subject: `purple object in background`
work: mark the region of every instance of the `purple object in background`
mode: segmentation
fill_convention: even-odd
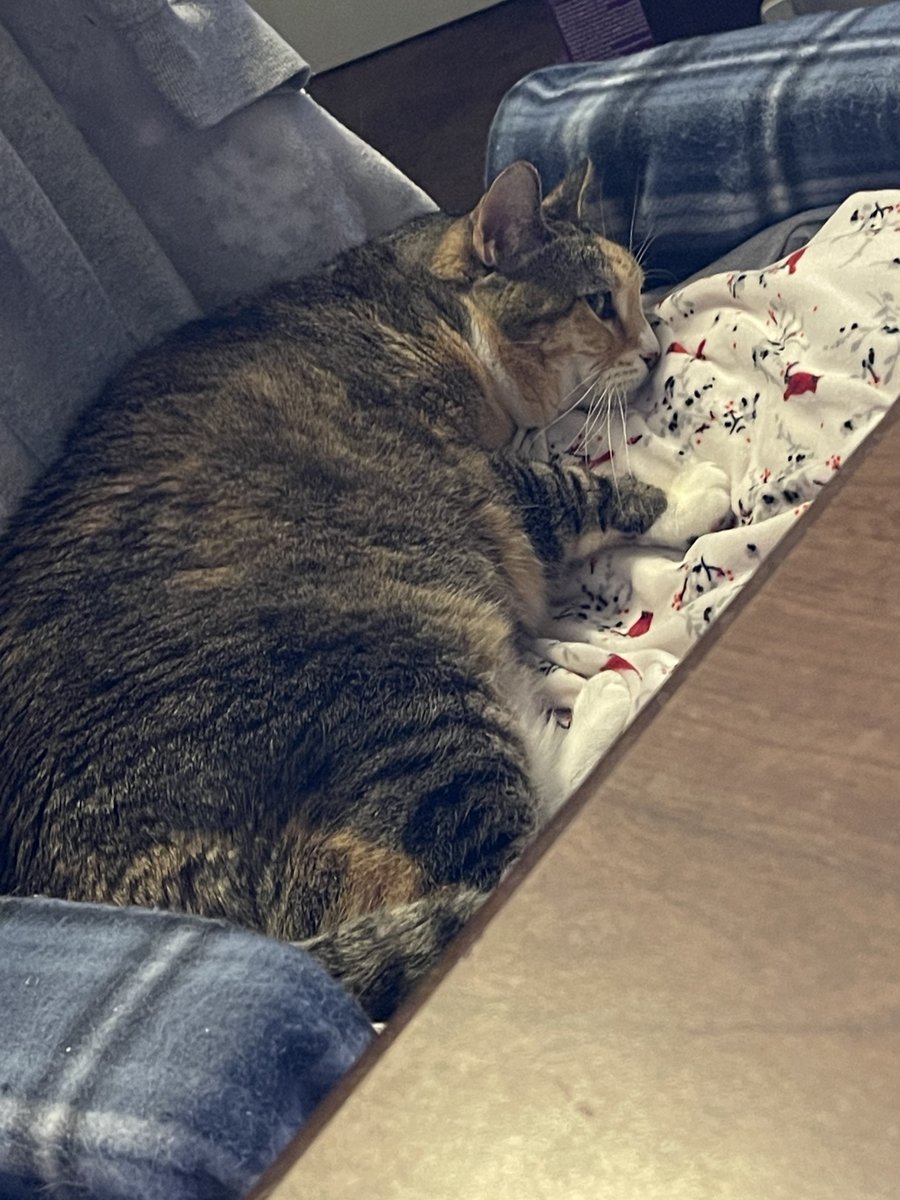
[[[591,61],[611,59],[651,46],[654,40],[640,0],[547,0],[560,29],[571,59],[578,61]]]
[[[673,40],[748,27],[759,24],[759,0],[730,0],[726,5],[720,0],[546,0],[556,20],[571,58],[576,61],[600,61],[624,56],[645,48]],[[879,0],[805,0],[805,3],[838,8],[858,3],[873,3]],[[794,0],[799,8],[802,0]]]

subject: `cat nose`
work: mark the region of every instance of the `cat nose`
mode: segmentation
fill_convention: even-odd
[[[640,357],[649,371],[653,368],[660,358],[660,352],[658,346],[652,350],[641,350]]]

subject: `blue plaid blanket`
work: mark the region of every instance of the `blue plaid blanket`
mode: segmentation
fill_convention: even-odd
[[[360,1010],[309,956],[299,950],[213,921],[139,909],[120,909],[39,899],[1,899],[0,904],[0,1009],[3,1031],[0,1059],[0,1196],[5,1200],[50,1195],[57,1200],[216,1200],[243,1196],[374,1035]]]
[[[645,263],[663,274],[658,282],[681,280],[772,223],[808,209],[835,206],[855,190],[896,186],[900,175],[900,2],[874,8],[818,15],[726,34],[675,42],[611,62],[554,66],[529,74],[507,94],[496,115],[488,143],[487,179],[519,157],[535,162],[548,188],[588,157],[596,166],[597,185],[590,199],[595,223],[612,237],[636,248],[652,239]]]

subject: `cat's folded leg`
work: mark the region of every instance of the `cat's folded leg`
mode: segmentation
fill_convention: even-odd
[[[518,513],[535,553],[548,567],[556,567],[574,559],[586,557],[603,548],[646,533],[666,509],[666,495],[662,490],[629,475],[614,479],[569,465],[525,461],[507,450],[493,456],[492,463],[495,476],[507,499]]]
[[[598,515],[602,532],[610,534],[613,541],[644,534],[655,525],[667,510],[668,498],[664,490],[630,475],[619,478],[592,475],[591,479],[596,490],[598,502]]]

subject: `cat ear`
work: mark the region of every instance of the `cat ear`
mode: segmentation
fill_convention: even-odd
[[[553,218],[583,222],[586,199],[595,179],[596,173],[593,163],[590,159],[586,159],[565,177],[543,202],[544,213]]]
[[[539,175],[533,165],[524,161],[517,161],[505,168],[496,178],[475,209],[472,237],[474,252],[485,266],[508,272],[524,257],[544,244],[548,236],[541,209],[541,187]]]

